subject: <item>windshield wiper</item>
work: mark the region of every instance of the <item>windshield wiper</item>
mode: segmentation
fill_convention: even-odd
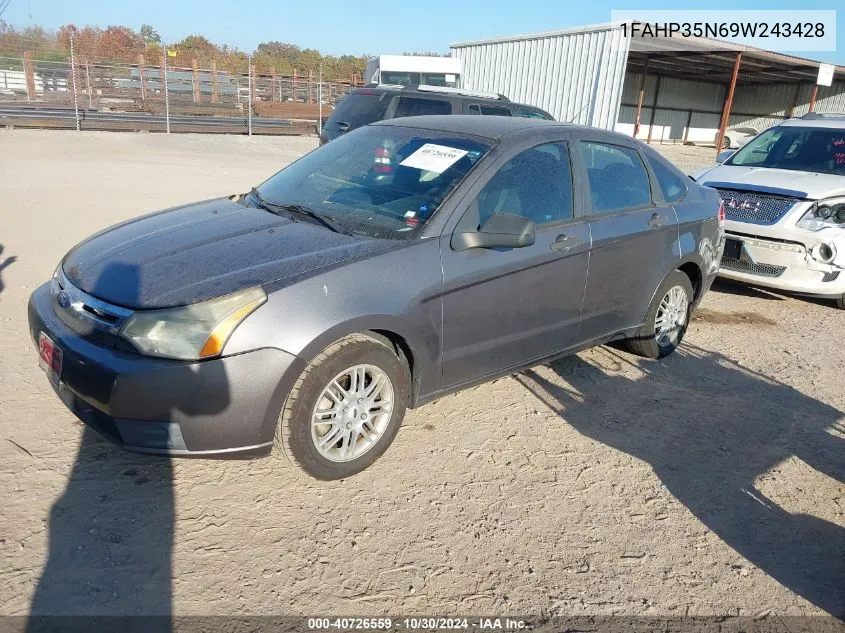
[[[349,235],[351,234],[339,227],[340,226],[327,216],[316,212],[308,207],[300,204],[279,204],[266,201],[259,193],[255,187],[252,187],[251,193],[259,205],[266,210],[278,214],[279,211],[301,215],[308,217],[314,220],[318,223],[334,232]]]

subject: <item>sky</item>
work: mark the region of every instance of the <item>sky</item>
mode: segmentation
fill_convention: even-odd
[[[53,30],[64,24],[108,26],[116,23],[138,29],[143,22],[153,25],[166,42],[178,41],[190,34],[200,34],[217,43],[252,51],[259,42],[276,40],[316,49],[325,54],[386,54],[416,51],[448,51],[452,42],[552,30],[610,21],[610,9],[677,9],[684,5],[646,1],[621,3],[614,0],[518,0],[422,0],[418,2],[406,0],[376,1],[328,0],[295,1],[276,0],[12,0],[1,18],[16,28],[34,24]],[[845,5],[835,1],[801,0],[800,9],[842,9],[837,16],[837,52],[789,53],[845,65]],[[794,0],[742,1],[710,0],[699,9],[799,9]]]

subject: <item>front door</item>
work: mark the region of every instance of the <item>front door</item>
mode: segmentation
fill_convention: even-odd
[[[560,141],[521,148],[500,160],[498,167],[466,206],[455,230],[475,230],[493,213],[506,213],[525,216],[533,220],[536,227],[536,240],[532,246],[509,249],[477,248],[458,252],[451,248],[451,230],[440,239],[444,281],[443,312],[443,387],[450,388],[550,355],[573,344],[577,333],[586,279],[590,245],[590,226],[575,213],[575,201],[569,143]]]

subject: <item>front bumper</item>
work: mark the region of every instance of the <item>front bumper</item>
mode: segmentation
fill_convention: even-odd
[[[834,264],[824,264],[812,258],[806,246],[802,242],[771,239],[761,236],[753,236],[728,232],[725,237],[742,240],[743,244],[743,252],[739,259],[723,256],[718,275],[724,278],[799,294],[828,298],[837,298],[845,295],[845,267]]]
[[[272,446],[278,415],[293,383],[305,364],[297,357],[274,348],[266,348],[242,354],[198,362],[152,358],[97,345],[70,329],[54,313],[49,283],[33,291],[28,308],[30,334],[37,343],[40,332],[44,332],[63,350],[63,362],[59,385],[51,384],[63,402],[82,421],[125,449],[140,452],[178,456],[244,457],[269,453]]]

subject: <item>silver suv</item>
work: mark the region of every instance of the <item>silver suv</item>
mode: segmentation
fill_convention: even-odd
[[[719,189],[726,213],[726,245],[719,272],[722,277],[764,287],[835,300],[839,308],[845,308],[845,116],[810,114],[798,119],[791,119],[765,131],[736,152],[720,154],[721,164],[697,174],[695,178],[699,183]]]

